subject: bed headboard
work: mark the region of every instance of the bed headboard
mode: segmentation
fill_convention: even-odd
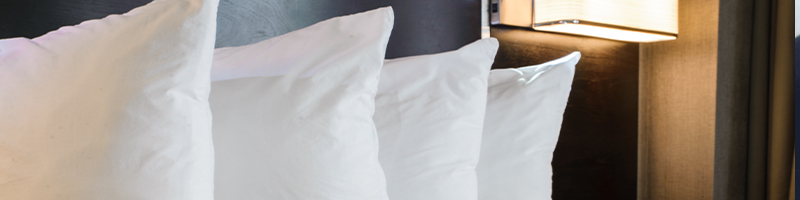
[[[577,50],[583,51],[583,57],[577,68],[575,80],[554,159],[553,199],[636,199],[636,193],[638,66],[638,45],[604,40],[533,32],[508,27],[494,27],[492,35],[499,38],[501,46],[493,69],[537,64],[560,57]],[[389,5],[393,6],[395,13],[395,24],[387,49],[387,58],[443,52],[453,50],[480,38],[481,22],[481,0],[220,0],[216,47],[245,45],[283,34],[335,16],[355,13]],[[84,20],[101,18],[109,14],[120,14],[138,6],[146,4],[151,0],[3,0],[0,4],[0,38],[21,37],[36,37],[63,26],[77,24]]]
[[[256,42],[302,28],[332,17],[360,12],[391,5],[395,11],[395,24],[387,49],[387,58],[393,58],[414,55],[443,52],[456,49],[480,38],[480,0],[438,0],[434,1],[416,0],[273,0],[269,1],[257,0],[222,0],[219,6],[217,47],[236,46]]]

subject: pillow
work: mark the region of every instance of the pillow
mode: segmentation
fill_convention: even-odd
[[[381,75],[376,104],[375,121],[379,135],[380,147],[379,157],[387,178],[387,186],[389,197],[394,200],[415,199],[456,200],[477,200],[477,183],[475,168],[478,161],[486,101],[488,75],[498,47],[497,39],[491,38],[477,41],[454,51],[438,54],[409,57],[386,61]]]
[[[121,15],[112,15],[100,20],[89,20],[73,27],[65,27],[34,39],[18,38],[0,40],[0,199],[8,200],[25,199],[166,199],[213,200],[213,166],[214,161],[211,131],[211,115],[207,100],[209,91],[209,76],[215,36],[217,0],[158,0]]]
[[[551,179],[552,173],[551,162],[558,138],[564,111],[566,106],[575,70],[575,66],[580,58],[580,52],[575,52],[565,57],[539,65],[512,69],[500,69],[492,70],[489,78],[488,101],[481,148],[480,161],[476,169],[479,183],[479,199],[486,200],[502,199],[507,200],[540,200],[551,199],[552,188]]]
[[[327,199],[372,200],[387,199],[385,178],[378,160],[378,140],[372,116],[379,75],[393,23],[393,12],[391,8],[383,8],[359,14],[330,19],[300,30],[250,45],[216,50],[212,70],[212,90],[210,98],[211,108],[214,115],[213,127],[216,152],[216,200],[276,199]]]

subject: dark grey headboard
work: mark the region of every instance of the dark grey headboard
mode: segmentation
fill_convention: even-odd
[[[453,50],[480,38],[480,0],[302,0],[221,0],[218,18],[218,34],[217,47],[236,46],[251,43],[279,35],[308,26],[312,24],[332,17],[360,12],[391,5],[395,11],[395,24],[387,50],[387,58],[393,58],[412,55],[435,53],[444,51]]]
[[[480,38],[480,0],[263,0],[220,0],[216,47],[238,46],[253,43],[305,27],[326,19],[337,16],[356,13],[391,5],[395,9],[396,20],[387,51],[387,58],[393,58],[414,55],[434,53],[453,50]],[[36,37],[66,25],[74,25],[89,19],[101,18],[109,14],[120,14],[151,1],[149,0],[2,0],[0,4],[0,38],[19,37]]]
[[[501,46],[493,68],[508,68],[542,63],[578,50],[584,52],[578,67],[554,159],[553,199],[636,199],[638,60],[638,45],[598,39],[544,33],[509,27],[492,27],[492,35],[499,39]],[[220,0],[216,47],[238,46],[253,43],[299,29],[332,17],[360,12],[391,5],[395,12],[395,25],[388,45],[387,58],[443,52],[456,49],[480,38],[481,24],[481,0]],[[63,26],[77,24],[85,20],[101,18],[109,14],[120,14],[152,0],[0,0],[0,38],[21,37],[33,38]]]

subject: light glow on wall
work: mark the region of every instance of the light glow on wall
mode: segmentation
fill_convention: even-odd
[[[627,30],[607,27],[583,24],[578,24],[566,23],[564,24],[557,24],[535,27],[535,30],[542,31],[564,33],[589,36],[631,42],[654,42],[675,40],[677,36],[666,34],[661,34]]]
[[[634,42],[653,42],[675,40],[678,34],[678,0],[492,0],[491,5],[494,9],[490,10],[492,24],[498,24],[533,28],[535,30],[592,36],[615,40]]]

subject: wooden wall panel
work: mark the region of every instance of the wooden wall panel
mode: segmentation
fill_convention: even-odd
[[[576,72],[565,114],[559,139],[552,164],[553,168],[553,200],[570,200],[574,199],[589,200],[629,200],[636,199],[637,135],[637,119],[639,44],[576,36],[548,33],[500,26],[491,28],[491,36],[499,39],[500,45],[493,68],[511,68],[539,64],[559,58],[575,51],[579,51],[583,54],[576,68]]]
[[[688,199],[697,200],[712,199],[713,194],[715,139],[715,128],[718,32],[719,0],[700,1],[682,0],[679,4],[679,38],[673,41],[640,45],[640,52],[639,145],[639,200],[659,200]]]

